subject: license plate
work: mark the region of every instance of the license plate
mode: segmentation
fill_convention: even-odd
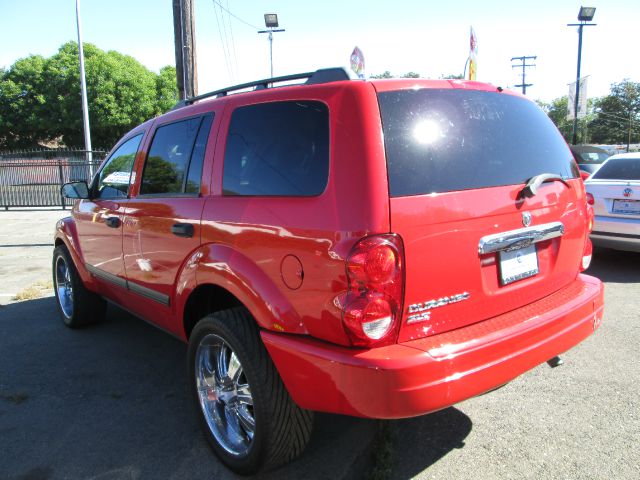
[[[499,252],[500,276],[501,285],[506,285],[522,279],[536,275],[539,271],[536,246],[532,245],[527,247],[515,250]]]
[[[627,214],[640,214],[640,200],[620,200],[614,200],[613,203],[612,213]]]

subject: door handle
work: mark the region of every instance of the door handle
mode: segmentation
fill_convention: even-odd
[[[172,233],[177,236],[182,237],[189,238],[193,237],[194,233],[194,229],[193,224],[187,223],[175,223],[171,228]]]
[[[113,228],[117,228],[120,226],[121,222],[119,218],[117,217],[110,217],[106,219],[105,220],[105,224],[109,227]]]

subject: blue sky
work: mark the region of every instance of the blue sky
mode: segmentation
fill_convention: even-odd
[[[509,87],[520,82],[509,60],[512,56],[537,55],[536,68],[528,70],[529,96],[548,101],[566,94],[567,84],[576,78],[577,30],[565,25],[575,22],[580,3],[568,0],[516,2],[490,0],[434,2],[408,0],[384,1],[335,1],[307,2],[300,0],[215,0],[246,22],[262,28],[264,12],[277,12],[285,32],[276,34],[274,41],[274,74],[281,75],[348,64],[350,54],[356,44],[364,52],[367,73],[379,73],[388,70],[398,74],[413,71],[429,78],[462,72],[468,53],[469,26],[473,25],[479,40],[478,80]],[[81,0],[84,40],[106,50],[114,49],[131,55],[152,70],[174,63],[172,0]],[[256,29],[228,16],[211,0],[195,0],[197,48],[200,92],[266,77],[269,73],[267,37],[257,33]],[[640,62],[631,56],[637,49],[637,24],[640,19],[640,2],[636,0],[610,0],[584,4],[598,8],[594,20],[597,26],[585,28],[582,73],[589,76],[589,96],[605,95],[611,83],[627,78],[640,82]],[[51,55],[66,41],[76,39],[75,18],[75,0],[0,0],[0,66],[8,67],[17,59],[32,54]]]

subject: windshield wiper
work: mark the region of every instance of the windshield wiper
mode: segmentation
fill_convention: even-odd
[[[532,197],[537,194],[537,190],[542,184],[546,182],[557,181],[561,182],[570,188],[570,184],[563,178],[560,175],[548,173],[543,173],[530,178],[527,183],[520,193],[524,197]]]

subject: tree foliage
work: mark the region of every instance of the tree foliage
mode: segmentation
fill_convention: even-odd
[[[420,74],[417,73],[412,71],[399,76],[394,75],[389,71],[388,70],[380,74],[371,75],[370,78],[375,79],[381,79],[402,78],[420,78]]]
[[[610,94],[601,98],[589,99],[588,106],[588,115],[578,121],[578,128],[577,143],[616,144],[636,143],[640,141],[640,83],[635,83],[625,79],[621,82],[612,84]],[[568,97],[564,96],[554,100],[548,104],[538,101],[538,103],[553,121],[564,137],[567,142],[572,143],[573,119],[567,119],[567,107]]]
[[[621,82],[612,84],[610,94],[598,100],[595,105],[596,118],[589,124],[592,139],[594,143],[615,144],[636,143],[640,141],[640,84],[625,79]]]
[[[78,146],[83,144],[83,130],[79,70],[78,47],[76,42],[68,42],[60,47],[57,53],[49,58],[33,55],[17,61],[7,70],[0,72],[0,147],[7,148],[33,147],[43,143],[58,141],[68,146]],[[108,148],[128,130],[150,118],[170,109],[177,100],[175,67],[166,66],[157,74],[151,72],[132,57],[113,51],[106,52],[91,44],[84,44],[85,65],[91,134],[94,147]]]

